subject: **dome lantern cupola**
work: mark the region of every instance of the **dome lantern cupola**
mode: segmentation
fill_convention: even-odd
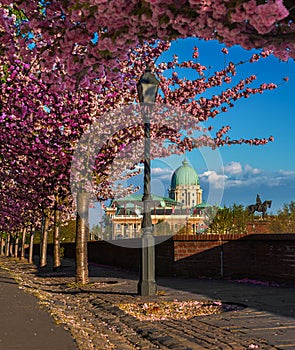
[[[171,186],[169,192],[169,197],[183,204],[183,208],[189,208],[202,202],[202,191],[200,187],[199,178],[197,172],[191,167],[186,159],[184,159],[181,166],[176,169],[173,174],[171,180]]]

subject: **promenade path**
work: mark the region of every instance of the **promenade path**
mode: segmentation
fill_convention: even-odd
[[[27,293],[20,289],[18,283],[12,278],[8,272],[0,268],[0,350],[12,350],[21,349],[25,350],[29,349],[36,350],[54,350],[61,349],[68,350],[77,349],[75,342],[69,333],[60,325],[56,325],[53,319],[46,310],[41,310],[37,303],[37,298]]]
[[[74,284],[74,261],[64,259],[61,273],[53,273],[51,267],[39,271],[36,266],[4,257],[0,257],[0,269],[0,305],[1,309],[0,340],[0,349],[7,350],[21,349],[25,350],[46,349],[62,350],[79,348],[83,350],[94,349],[174,349],[178,350],[225,349],[295,349],[295,288],[291,286],[269,286],[221,280],[182,279],[174,277],[156,279],[160,295],[153,297],[139,297],[136,293],[138,276],[122,270],[105,266],[90,264],[90,285],[83,287]],[[172,318],[160,321],[142,321],[121,310],[117,305],[129,303],[142,303],[151,301],[172,301],[176,299],[180,301],[190,300],[207,301],[221,301],[246,306],[237,310],[209,316],[200,316],[187,319]],[[55,322],[63,324],[68,331],[55,324],[49,314],[54,318]],[[34,297],[30,293],[36,294],[41,301]],[[17,279],[19,287],[11,276]],[[40,310],[40,301],[43,310]]]

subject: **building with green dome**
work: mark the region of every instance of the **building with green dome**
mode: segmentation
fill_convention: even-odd
[[[200,186],[198,174],[189,164],[186,158],[179,167],[174,172],[172,176],[169,192],[169,198],[158,196],[152,193],[152,206],[151,215],[154,235],[169,235],[178,233],[187,234],[195,234],[203,232],[206,227],[205,221],[206,219],[206,209],[208,205],[202,201],[202,190]],[[119,239],[140,237],[143,214],[143,207],[142,194],[137,193],[121,198],[113,199],[108,207],[104,209],[111,221],[112,227],[112,239]]]
[[[182,162],[182,166],[178,167],[173,174],[171,180],[171,185],[169,191],[169,197],[174,200],[182,204],[184,209],[191,208],[201,203],[202,203],[202,188],[201,190],[197,172],[191,167],[186,159]]]

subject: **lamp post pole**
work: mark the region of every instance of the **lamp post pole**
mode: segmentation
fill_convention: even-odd
[[[144,191],[142,199],[143,203],[142,238],[141,236],[140,268],[140,275],[138,285],[138,294],[142,296],[149,296],[156,295],[157,289],[155,278],[155,249],[151,213],[151,204],[152,200],[151,193],[151,178],[150,155],[150,108],[151,104],[155,103],[159,82],[148,68],[140,78],[137,85],[139,101],[144,104],[143,108],[144,128]]]

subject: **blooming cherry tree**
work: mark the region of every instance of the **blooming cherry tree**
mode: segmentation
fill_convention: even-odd
[[[47,208],[63,209],[70,196],[70,171],[74,152],[81,136],[91,126],[96,125],[96,136],[104,141],[98,149],[96,142],[89,142],[95,149],[91,170],[96,196],[101,200],[113,197],[118,194],[118,188],[113,184],[121,176],[131,176],[137,173],[134,166],[141,162],[143,157],[143,125],[139,107],[133,104],[137,99],[136,82],[147,67],[151,67],[160,80],[160,93],[157,98],[157,106],[154,111],[154,118],[151,126],[152,148],[152,157],[164,157],[174,153],[180,153],[204,146],[214,148],[226,145],[244,143],[258,145],[267,143],[273,138],[231,140],[228,135],[230,127],[225,126],[215,132],[215,136],[211,136],[200,126],[200,122],[207,122],[231,108],[237,100],[259,93],[276,88],[276,84],[262,84],[257,87],[252,87],[256,77],[252,75],[233,84],[232,79],[237,73],[236,65],[230,62],[221,70],[211,75],[206,74],[206,67],[199,63],[197,47],[193,51],[191,61],[179,62],[176,56],[169,62],[155,63],[164,51],[169,50],[170,44],[164,41],[153,40],[130,50],[126,59],[119,62],[120,79],[115,74],[110,82],[106,77],[92,82],[93,89],[84,89],[57,91],[43,81],[42,66],[35,62],[29,65],[18,59],[13,60],[3,56],[0,69],[1,91],[0,119],[1,127],[0,142],[2,167],[0,175],[4,181],[12,180],[11,186],[1,190],[7,199],[1,224],[3,230],[13,229],[17,226],[21,228],[26,221],[26,213],[38,210],[39,214]],[[195,73],[195,79],[180,78],[177,72],[182,69],[189,69]],[[250,58],[251,64],[268,56],[271,51],[264,51]],[[203,97],[206,91],[220,86],[220,92],[210,97]],[[14,207],[21,207],[20,211],[13,210],[10,199],[10,189],[14,194]],[[118,106],[126,106],[125,112],[124,116],[118,112]],[[87,283],[87,272],[83,271],[82,283]],[[171,107],[181,112],[172,114],[166,109]],[[198,129],[200,137],[190,134]],[[77,165],[82,172],[85,164],[81,163]],[[15,213],[25,213],[14,220]],[[18,194],[24,194],[26,205]],[[207,130],[213,129],[209,123]],[[135,152],[133,146],[135,142],[137,146]],[[166,145],[167,138],[171,143]],[[127,192],[135,189],[127,188]],[[73,209],[70,205],[68,213]],[[88,233],[84,229],[83,236]],[[223,49],[226,56],[227,50]]]
[[[87,87],[97,78],[106,79],[110,82],[120,78],[119,70],[120,62],[127,58],[129,49],[134,48],[145,40],[156,38],[167,40],[194,36],[208,40],[216,39],[228,46],[239,44],[245,49],[260,48],[271,51],[282,60],[295,57],[294,23],[295,13],[294,3],[290,0],[270,0],[266,1],[254,0],[156,0],[110,0],[106,1],[88,0],[70,0],[66,1],[54,0],[49,2],[33,0],[29,2],[22,0],[13,1],[5,0],[0,3],[0,40],[1,50],[5,50],[10,57],[14,52],[21,52],[22,58],[30,63],[37,57],[40,62],[44,81],[58,89],[72,89],[78,86]],[[16,25],[21,35],[15,36],[14,25]]]

